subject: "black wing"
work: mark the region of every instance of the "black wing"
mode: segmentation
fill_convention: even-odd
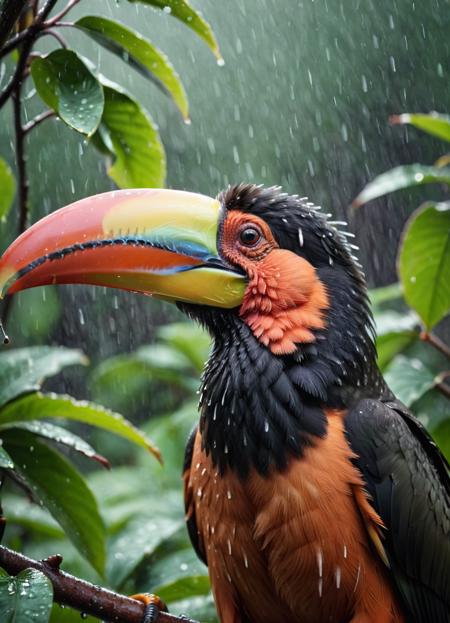
[[[198,429],[198,425],[195,425],[188,437],[185,453],[183,468],[184,490],[185,514],[185,519],[188,532],[192,545],[197,555],[202,562],[207,566],[207,562],[202,541],[201,541],[197,526],[195,512],[195,505],[193,497],[193,493],[189,484],[190,473],[191,469],[194,445]]]
[[[355,463],[362,473],[374,507],[382,519],[386,528],[384,544],[389,561],[391,574],[408,623],[450,623],[450,482],[447,463],[427,432],[399,401],[383,402],[375,400],[362,400],[349,413],[345,419],[347,437],[353,450],[358,456]]]

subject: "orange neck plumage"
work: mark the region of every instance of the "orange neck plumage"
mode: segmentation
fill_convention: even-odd
[[[312,330],[325,328],[324,312],[329,306],[328,298],[325,287],[317,275],[315,270],[309,262],[289,251],[274,248],[271,253],[256,263],[249,261],[245,268],[250,280],[240,310],[240,315],[253,331],[254,335],[276,355],[294,353],[297,343],[312,343],[315,338]]]

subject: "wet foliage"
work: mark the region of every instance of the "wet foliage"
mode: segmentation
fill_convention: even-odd
[[[71,20],[70,27],[52,25],[62,43],[50,35],[40,38],[22,93],[23,123],[30,133],[27,165],[32,191],[28,201],[30,221],[77,198],[114,187],[173,185],[213,194],[228,183],[243,180],[284,185],[287,191],[310,195],[338,217],[348,219],[361,247],[360,256],[372,287],[400,281],[372,291],[380,367],[394,392],[423,421],[450,458],[450,403],[439,386],[446,382],[447,358],[422,335],[448,335],[450,249],[448,191],[450,181],[449,158],[441,147],[450,138],[450,121],[444,114],[427,114],[431,110],[450,111],[450,100],[442,85],[448,77],[448,1],[416,2],[353,0],[349,2],[265,0],[258,3],[195,1],[213,23],[227,63],[220,71],[203,44],[222,62],[215,35],[201,14],[184,0],[143,0],[139,2],[83,2],[60,21]],[[186,436],[197,418],[197,382],[209,349],[208,336],[161,303],[87,288],[46,288],[17,295],[7,326],[15,347],[0,354],[0,466],[3,472],[2,507],[7,524],[2,543],[38,559],[61,552],[64,570],[127,594],[151,590],[165,599],[173,613],[184,612],[204,622],[216,621],[206,568],[196,559],[184,527],[180,473]],[[0,574],[0,610],[6,621],[79,622],[80,613],[52,604],[52,590],[41,573],[28,571],[15,578]],[[11,148],[13,121],[5,108],[0,115],[0,236],[3,248],[16,234],[20,215],[13,202],[17,189],[15,158]],[[16,49],[0,60],[0,92],[6,89],[20,58]],[[348,206],[367,181],[354,203],[376,202],[357,211]],[[158,447],[165,461],[162,467],[148,451]],[[177,71],[158,45],[174,59]],[[34,125],[43,111],[47,120]],[[52,16],[65,7],[59,1]]]

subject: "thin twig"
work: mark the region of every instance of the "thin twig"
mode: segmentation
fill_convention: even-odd
[[[0,110],[13,93],[17,87],[22,82],[29,54],[34,43],[34,39],[25,39],[19,59],[16,66],[16,69],[9,83],[6,87],[0,94]]]
[[[450,347],[442,340],[434,334],[429,332],[424,331],[420,333],[420,339],[431,344],[435,348],[438,350],[446,357],[450,360]]]
[[[0,46],[1,48],[9,36],[11,32],[25,7],[27,6],[28,0],[0,0]]]
[[[435,388],[441,393],[448,399],[450,399],[450,387],[446,382],[442,381],[435,384]]]
[[[9,39],[5,44],[0,50],[0,58],[4,57],[16,48],[26,39],[30,36],[31,27],[18,33]]]
[[[142,623],[144,612],[144,604],[138,601],[92,584],[61,571],[59,565],[63,559],[59,556],[52,556],[43,561],[37,561],[24,556],[0,545],[0,566],[11,575],[15,575],[27,568],[37,569],[46,575],[52,583],[54,592],[54,599],[57,603],[71,607],[81,612],[110,622],[131,623]],[[178,617],[161,611],[158,621],[162,623],[197,623],[185,617]]]
[[[51,29],[46,29],[41,31],[40,36],[39,34],[40,37],[48,35],[54,37],[64,49],[68,47],[68,45],[64,38],[55,31]]]
[[[47,21],[45,25],[48,26],[52,26],[54,25],[62,19],[73,7],[78,4],[80,0],[70,0],[64,9],[63,9],[57,14],[49,20]]]
[[[23,126],[23,131],[25,135],[39,125],[45,120],[56,116],[56,113],[52,110],[45,110],[29,121],[28,123]]]
[[[18,175],[18,193],[19,215],[19,226],[18,224],[19,233],[22,233],[27,228],[28,212],[28,196],[29,184],[26,169],[26,160],[24,148],[24,140],[25,134],[22,125],[22,112],[21,99],[22,79],[17,82],[12,95],[13,99],[13,108],[16,155],[16,160]]]

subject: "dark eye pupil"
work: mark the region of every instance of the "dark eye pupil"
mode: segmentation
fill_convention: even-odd
[[[243,230],[240,235],[241,242],[246,245],[251,245],[256,243],[260,238],[260,234],[258,230],[250,227]]]

